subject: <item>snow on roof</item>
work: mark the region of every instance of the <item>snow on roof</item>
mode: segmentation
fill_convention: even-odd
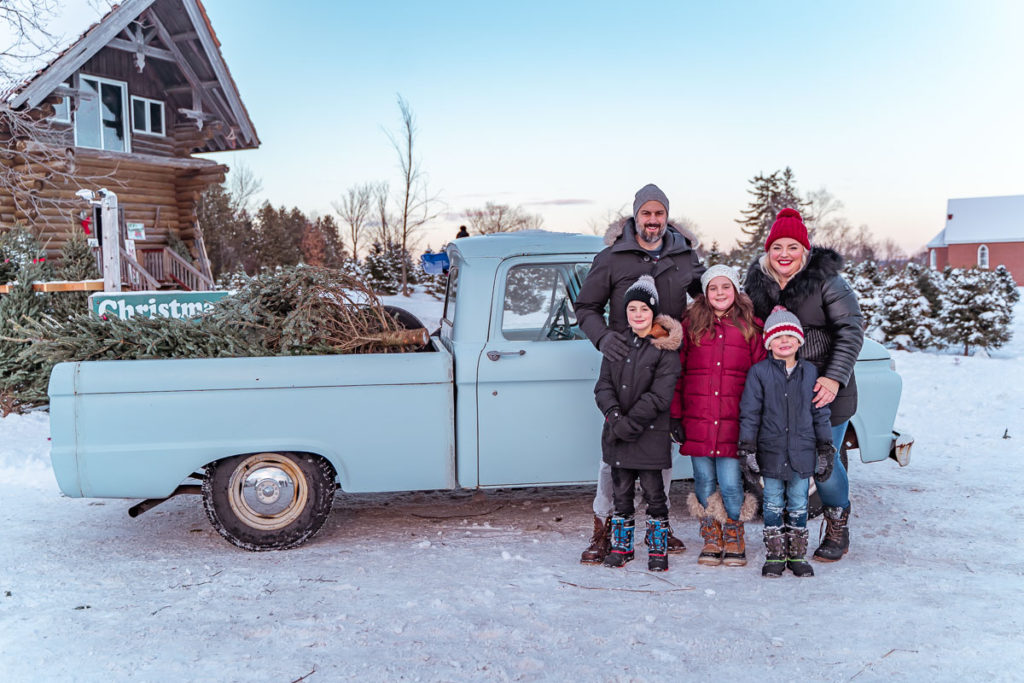
[[[14,25],[7,21],[0,23],[0,101],[8,101],[60,56],[82,38],[117,6],[107,0],[63,0],[40,17],[44,32],[28,28],[22,36],[18,34]]]
[[[947,246],[945,239],[945,228],[943,228],[932,240],[927,243],[926,248],[938,248]]]
[[[929,243],[929,247],[982,242],[1024,242],[1024,195],[949,199],[947,206],[947,219],[945,228]]]

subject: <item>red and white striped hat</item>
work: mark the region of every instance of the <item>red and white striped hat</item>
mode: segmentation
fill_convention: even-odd
[[[804,336],[801,324],[797,316],[782,306],[776,306],[766,320],[764,327],[765,348],[768,349],[771,342],[774,338],[784,335],[795,336],[802,346],[804,342]]]

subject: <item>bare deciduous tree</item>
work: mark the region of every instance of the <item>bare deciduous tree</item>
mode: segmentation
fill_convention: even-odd
[[[529,214],[520,206],[513,206],[487,202],[483,208],[468,209],[463,213],[471,230],[480,235],[536,229],[543,227],[543,218],[540,214]]]
[[[370,217],[376,186],[371,183],[362,183],[348,188],[341,200],[332,203],[334,210],[345,224],[348,230],[353,258],[358,258],[358,250],[360,239],[365,231]]]
[[[230,204],[234,213],[239,214],[243,212],[251,213],[253,200],[263,189],[263,184],[261,179],[257,177],[250,167],[243,163],[239,163],[231,168],[227,181],[227,190],[230,197]]]
[[[416,127],[413,113],[408,103],[399,95],[397,99],[402,121],[398,134],[387,134],[398,156],[401,179],[399,193],[396,198],[399,213],[396,217],[396,231],[403,253],[407,253],[414,245],[414,236],[424,224],[436,217],[436,213],[431,213],[436,203],[436,197],[430,194],[416,154]],[[410,296],[406,258],[402,258],[401,289],[403,295]]]

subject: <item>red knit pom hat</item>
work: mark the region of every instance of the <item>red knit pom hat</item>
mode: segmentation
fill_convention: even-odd
[[[791,208],[785,208],[779,212],[767,238],[764,249],[768,251],[772,243],[781,238],[791,238],[803,245],[807,250],[811,249],[808,237],[808,232],[799,212]]]

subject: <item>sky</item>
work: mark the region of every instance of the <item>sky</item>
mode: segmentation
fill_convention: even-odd
[[[387,135],[401,126],[396,96],[405,97],[414,113],[418,130],[414,148],[440,216],[421,234],[420,246],[438,246],[453,236],[464,211],[494,200],[543,215],[547,229],[587,232],[605,224],[609,213],[630,208],[635,190],[652,181],[670,197],[672,215],[694,221],[704,241],[732,245],[753,175],[791,166],[801,192],[825,188],[842,203],[845,218],[916,252],[944,226],[947,198],[1024,194],[1024,142],[1022,82],[1024,6],[1013,2],[720,2],[651,2],[638,9],[619,2],[344,2],[248,0],[203,0],[224,54],[262,142],[260,149],[213,156],[231,166],[247,165],[263,182],[261,200],[326,215],[350,186],[378,180],[399,186],[398,158]]]

